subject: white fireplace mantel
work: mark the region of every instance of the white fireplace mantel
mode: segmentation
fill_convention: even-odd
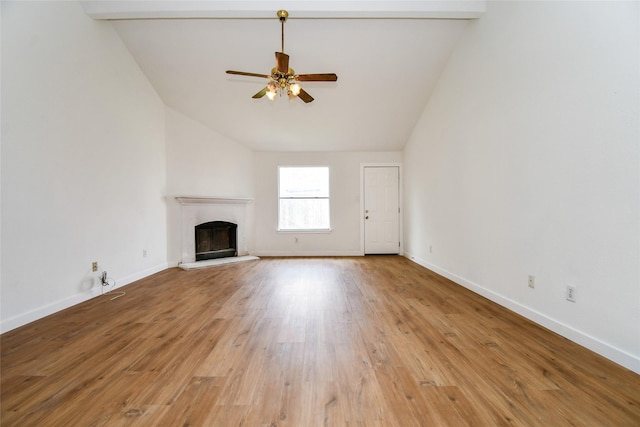
[[[248,236],[251,226],[251,216],[249,210],[249,204],[254,200],[247,198],[231,198],[196,196],[175,196],[175,200],[181,205],[181,263],[195,262],[195,240],[194,227],[199,224],[212,221],[226,221],[238,224],[237,233],[238,256],[248,255]]]
[[[245,204],[249,203],[253,201],[253,199],[243,198],[225,198],[215,197],[193,196],[175,196],[175,199],[182,205],[205,204]]]

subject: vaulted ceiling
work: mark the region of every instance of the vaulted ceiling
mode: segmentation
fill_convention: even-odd
[[[167,105],[212,129],[257,151],[391,151],[403,148],[427,102],[457,40],[470,20],[480,16],[484,8],[484,1],[408,1],[366,2],[360,1],[259,2],[253,1],[162,2],[146,1],[94,1],[85,3],[85,11],[95,19],[109,19],[159,95]],[[300,74],[333,72],[338,75],[338,82],[304,82],[301,86],[316,99],[308,105],[298,99],[289,100],[286,95],[273,100],[250,98],[266,85],[267,79],[225,74],[230,69],[269,75],[275,64],[275,52],[281,50],[281,24],[276,15],[278,9],[286,9],[290,12],[284,28],[284,52],[290,55],[290,67]]]

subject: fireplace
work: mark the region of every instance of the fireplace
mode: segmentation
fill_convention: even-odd
[[[237,256],[237,224],[224,221],[212,221],[195,226],[195,257],[196,261]]]
[[[249,233],[253,226],[253,212],[249,207],[252,201],[251,199],[187,196],[174,196],[179,205],[178,210],[171,210],[171,214],[176,221],[176,226],[179,231],[179,240],[176,240],[176,252],[174,256],[178,257],[179,249],[179,264],[196,262],[195,226],[205,223],[213,220],[230,222],[237,225],[236,234],[236,256],[244,256],[249,254],[248,247],[248,239]]]

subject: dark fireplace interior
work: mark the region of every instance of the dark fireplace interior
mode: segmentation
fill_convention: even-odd
[[[237,255],[237,224],[221,221],[214,221],[201,224],[195,227],[196,261],[228,257],[233,257]]]

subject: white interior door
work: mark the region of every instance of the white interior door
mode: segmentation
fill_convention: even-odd
[[[399,166],[394,166],[366,166],[364,170],[364,254],[398,254],[400,249],[399,228],[400,214],[399,209]]]

